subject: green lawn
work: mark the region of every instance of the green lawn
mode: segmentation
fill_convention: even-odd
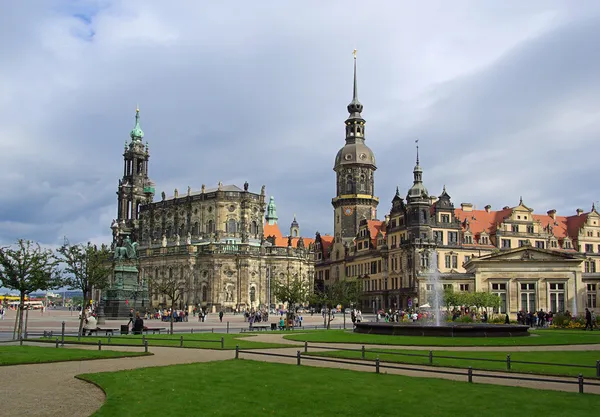
[[[107,394],[106,402],[94,416],[134,416],[197,415],[234,417],[295,415],[304,416],[383,416],[408,415],[479,417],[518,415],[533,417],[561,416],[576,417],[589,417],[592,410],[600,408],[600,396],[461,382],[427,378],[419,378],[335,369],[269,363],[246,360],[230,360],[217,362],[147,368],[109,373],[88,374],[81,377],[101,385]],[[134,396],[130,389],[136,387]]]
[[[209,333],[188,333],[169,335],[163,334],[145,335],[149,347],[155,346],[176,347],[180,346],[180,338],[183,337],[184,342],[183,346],[189,348],[212,349],[221,349],[220,341],[222,336],[224,340],[224,349],[228,350],[235,349],[236,345],[239,345],[240,349],[259,349],[289,347],[289,345],[259,342],[249,340],[250,335]],[[108,337],[100,336],[89,336],[81,337],[80,343],[91,344],[97,344],[99,339],[104,344],[122,344],[143,346],[142,335],[121,335],[110,338],[112,343],[108,343]],[[65,337],[65,341],[74,342],[78,341],[78,337]]]
[[[118,358],[122,357],[148,355],[149,353],[137,352],[102,351],[92,350],[74,349],[34,346],[2,346],[0,349],[0,366],[24,364],[33,364],[49,362],[74,361],[96,359]]]
[[[529,373],[549,375],[577,376],[581,373],[585,377],[596,377],[596,368],[579,368],[575,366],[568,367],[564,366],[539,365],[514,363],[518,361],[556,363],[576,365],[596,366],[596,361],[600,359],[600,351],[555,351],[537,352],[475,352],[434,350],[433,355],[433,366],[466,368],[470,366],[474,369],[506,371],[506,355],[510,353],[511,359],[511,371],[517,373]],[[365,360],[375,360],[378,356],[380,361],[422,365],[429,365],[428,351],[374,349],[365,353]],[[343,351],[309,352],[307,355],[354,359],[361,359],[361,352]],[[502,360],[504,362],[494,362],[479,360],[438,358],[435,356],[445,356],[463,358],[486,359]],[[394,355],[386,352],[403,353],[422,356]]]
[[[594,344],[600,344],[600,332],[546,330],[532,331],[531,336],[521,337],[498,337],[480,338],[458,337],[454,338],[450,337],[393,336],[383,335],[354,333],[350,331],[334,330],[293,334],[284,336],[285,340],[306,341],[314,343],[344,343],[419,346],[522,346],[547,345]]]

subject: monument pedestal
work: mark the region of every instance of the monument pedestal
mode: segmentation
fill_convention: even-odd
[[[113,282],[111,286],[106,290],[106,294],[104,298],[104,317],[107,319],[129,319],[130,310],[138,311],[144,313],[150,306],[150,301],[148,295],[148,289],[146,283],[139,284],[138,277],[139,274],[134,262],[121,261],[115,264]]]

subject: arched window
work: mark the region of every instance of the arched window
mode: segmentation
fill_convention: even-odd
[[[366,180],[364,175],[361,175],[360,178],[359,188],[361,192],[367,191],[366,190]]]
[[[214,233],[214,224],[213,220],[208,220],[207,225],[207,233]]]
[[[179,235],[182,236],[184,235],[185,227],[184,223],[183,225],[182,223],[179,228]]]
[[[202,293],[201,291],[202,296],[201,300],[205,302],[208,301],[207,298],[207,287],[208,286],[204,285],[202,287]]]
[[[353,184],[352,175],[351,177],[350,175],[346,177],[346,192],[348,193],[352,193],[353,191]]]
[[[292,235],[292,237],[298,237],[298,231],[295,229],[294,228]]]
[[[252,221],[250,229],[251,233],[251,234],[256,235],[258,234],[258,226],[256,221]]]
[[[250,299],[251,303],[254,303],[256,299],[256,289],[253,285],[250,289]]]
[[[335,273],[335,279],[338,280],[340,279],[340,270],[339,266],[336,266]]]
[[[193,226],[192,234],[195,236],[197,236],[199,233],[199,226],[198,222],[195,222]]]
[[[171,236],[171,226],[167,226],[166,230],[166,234],[165,232],[167,238],[170,238]]]
[[[234,219],[229,219],[227,223],[227,232],[230,233],[236,233],[237,229],[236,225],[237,227],[236,220]]]

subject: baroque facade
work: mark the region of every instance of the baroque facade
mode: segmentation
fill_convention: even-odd
[[[304,280],[312,289],[314,273],[313,239],[301,238],[299,225],[294,216],[287,237],[279,228],[274,198],[266,199],[265,186],[257,193],[250,191],[248,182],[241,187],[219,183],[216,188],[201,187],[201,191],[193,191],[190,186],[184,194],[175,189],[172,196],[161,193],[160,201],[154,201],[155,185],[149,177],[149,146],[142,142],[144,134],[140,126],[140,115],[137,109],[135,126],[130,135],[131,141],[125,145],[123,178],[119,180],[117,217],[111,226],[116,247],[127,235],[138,244],[139,264],[139,286],[148,286],[152,306],[169,305],[167,297],[155,290],[161,279],[181,285],[178,307],[198,305],[213,311],[260,308],[279,304],[271,291],[274,280],[297,278]]]
[[[350,115],[346,122],[346,142],[335,158],[337,194],[332,201],[334,209],[334,236],[317,234],[315,242],[315,285],[320,288],[340,280],[361,280],[363,292],[361,306],[364,311],[376,311],[380,309],[411,309],[427,303],[437,286],[456,291],[490,291],[502,298],[499,312],[514,315],[519,311],[533,311],[537,310],[582,312],[585,307],[600,312],[600,215],[593,204],[589,213],[579,209],[571,216],[559,216],[554,209],[538,215],[521,200],[515,206],[494,210],[488,205],[482,210],[475,210],[473,204],[463,203],[459,209],[455,207],[445,187],[438,197],[432,196],[424,185],[417,144],[416,164],[413,171],[413,183],[403,199],[398,188],[391,202],[391,208],[382,221],[376,218],[377,198],[374,194],[374,172],[376,168],[374,154],[365,144],[365,122],[357,95],[356,56],[354,62],[354,95],[348,109]]]

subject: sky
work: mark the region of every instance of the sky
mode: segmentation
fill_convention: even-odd
[[[444,184],[457,207],[466,201],[478,208],[516,206],[521,195],[525,204],[541,214],[553,208],[568,216],[600,199],[598,188],[598,135],[600,131],[600,1],[538,1],[327,1],[282,2],[277,0],[212,2],[143,0],[22,0],[0,2],[0,182],[0,244],[26,237],[46,245],[61,245],[65,236],[72,242],[110,243],[110,222],[116,215],[116,190],[122,170],[122,150],[133,126],[136,106],[140,106],[141,124],[150,148],[150,176],[156,183],[157,194],[216,185],[249,182],[251,191],[259,192],[263,184],[276,201],[280,227],[286,231],[295,213],[303,236],[332,232],[335,175],[332,169],[336,153],[344,144],[344,122],[352,93],[352,49],[358,49],[358,93],[366,123],[366,142],[377,156],[376,195],[380,198],[379,219],[388,212],[397,186],[404,196],[412,183],[416,138],[419,142],[424,181],[431,194],[440,195]]]

